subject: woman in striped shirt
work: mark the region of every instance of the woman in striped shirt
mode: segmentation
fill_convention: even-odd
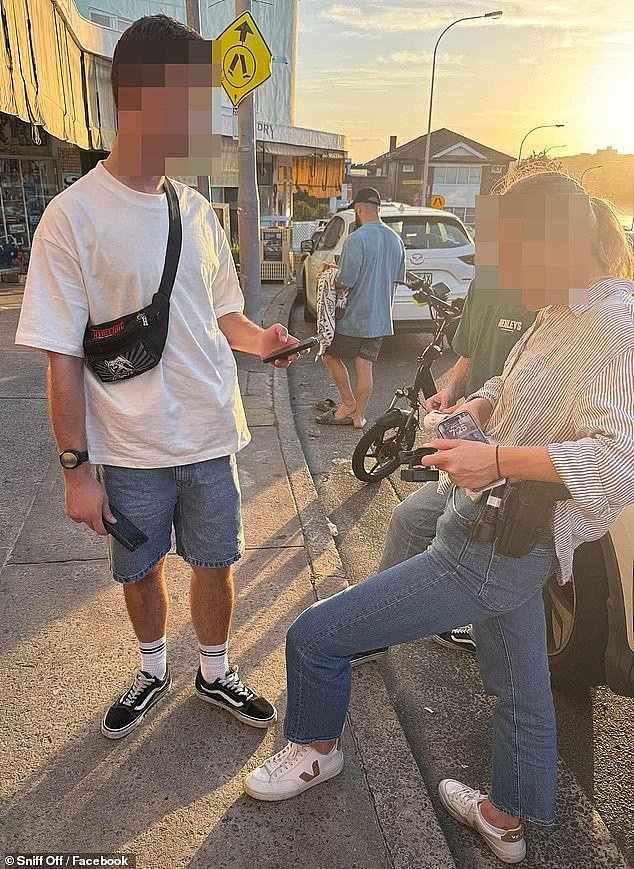
[[[480,666],[486,690],[497,697],[493,728],[492,787],[489,796],[448,779],[438,785],[443,804],[454,817],[477,830],[502,861],[519,862],[525,855],[522,819],[550,826],[554,821],[556,769],[556,726],[549,675],[542,587],[554,572],[562,583],[570,580],[573,550],[583,541],[600,538],[625,506],[634,502],[634,263],[622,229],[608,204],[590,198],[575,181],[559,173],[541,173],[516,181],[500,199],[499,221],[488,220],[497,228],[500,286],[517,279],[525,306],[539,311],[536,322],[512,350],[502,375],[489,381],[462,406],[479,420],[492,444],[458,440],[431,442],[439,452],[424,461],[443,470],[453,486],[433,542],[426,551],[306,610],[291,627],[286,638],[288,701],[285,723],[286,747],[246,777],[246,792],[259,799],[285,799],[337,774],[344,766],[339,741],[350,697],[350,656],[364,650],[395,645],[473,622]],[[467,492],[500,478],[564,483],[572,497],[556,504],[551,532],[542,534],[528,554],[516,559],[499,554],[494,543],[474,538],[472,527],[485,508],[486,498],[474,502]],[[580,264],[587,272],[583,284],[578,277]]]

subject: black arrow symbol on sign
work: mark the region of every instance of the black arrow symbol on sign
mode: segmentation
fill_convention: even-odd
[[[239,27],[234,28],[240,35],[240,42],[244,43],[249,35],[253,35],[254,32],[247,21],[244,21]]]
[[[233,74],[234,70],[240,60],[242,72],[244,78],[250,78],[247,70],[246,59],[243,53],[236,53],[233,58],[230,65],[228,72],[229,74]]]

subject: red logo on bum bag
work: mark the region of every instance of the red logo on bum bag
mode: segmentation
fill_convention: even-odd
[[[90,330],[91,338],[94,340],[102,339],[110,337],[122,331],[125,326],[124,322],[120,322],[112,326],[104,329],[93,328]]]

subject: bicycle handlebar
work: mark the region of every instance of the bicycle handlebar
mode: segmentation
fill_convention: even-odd
[[[463,300],[450,302],[444,301],[434,294],[431,286],[412,272],[406,271],[407,282],[407,286],[414,292],[420,295],[426,303],[444,318],[454,318],[460,316],[464,302]]]

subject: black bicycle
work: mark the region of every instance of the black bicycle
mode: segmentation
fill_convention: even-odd
[[[407,284],[417,302],[428,305],[436,327],[434,336],[419,358],[419,366],[412,386],[398,388],[388,409],[361,438],[352,456],[352,467],[354,475],[363,482],[376,482],[388,477],[400,466],[406,464],[411,466],[412,452],[417,432],[420,428],[420,409],[426,399],[436,394],[437,389],[431,370],[433,363],[442,356],[445,337],[452,333],[459,320],[464,303],[464,299],[446,300],[451,290],[443,283],[429,285],[412,272],[407,272]],[[409,409],[397,407],[405,399]]]

